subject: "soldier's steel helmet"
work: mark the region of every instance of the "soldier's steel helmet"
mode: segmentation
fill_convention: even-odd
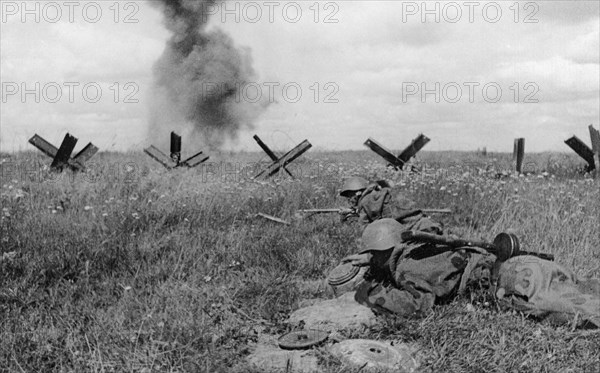
[[[341,190],[340,195],[344,197],[350,197],[353,193],[357,191],[366,189],[369,184],[368,180],[361,177],[351,177],[346,179],[343,185]]]
[[[403,226],[394,219],[388,218],[384,218],[373,222],[366,227],[361,238],[363,248],[360,253],[363,253],[367,251],[384,251],[393,248],[402,241],[401,234],[403,230]]]

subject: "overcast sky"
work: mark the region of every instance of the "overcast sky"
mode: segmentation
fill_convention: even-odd
[[[512,151],[513,138],[526,137],[526,151],[570,151],[562,141],[574,134],[589,144],[588,124],[598,126],[600,106],[600,1],[516,1],[428,2],[426,13],[421,2],[369,1],[294,2],[244,2],[227,4],[229,14],[216,7],[208,27],[224,29],[240,48],[249,48],[256,76],[242,100],[251,101],[260,86],[263,97],[273,101],[252,125],[239,132],[237,140],[226,144],[226,149],[259,150],[251,136],[256,133],[274,149],[287,150],[304,139],[321,149],[364,149],[363,142],[370,136],[390,149],[401,149],[421,132],[432,139],[426,150],[471,150],[484,147],[494,151]],[[2,1],[1,40],[1,78],[2,82],[1,145],[3,152],[32,148],[26,141],[36,132],[57,146],[67,130],[80,139],[77,149],[92,141],[103,150],[141,149],[151,142],[162,144],[170,129],[147,135],[153,64],[159,57],[169,36],[159,10],[144,1],[100,1],[72,7],[60,1],[46,7],[47,2],[26,1],[31,13],[26,15],[21,2]],[[96,15],[96,4],[100,4],[102,15]],[[39,87],[36,103],[36,82]]]

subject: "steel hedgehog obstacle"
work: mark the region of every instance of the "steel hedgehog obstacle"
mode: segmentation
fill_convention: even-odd
[[[152,145],[145,149],[144,152],[157,161],[162,164],[165,168],[170,169],[176,168],[184,166],[190,168],[194,167],[208,160],[210,156],[204,155],[202,151],[201,151],[190,157],[182,161],[181,160],[181,136],[171,131],[170,140],[170,157],[163,153],[159,149]]]
[[[293,179],[295,177],[285,167],[299,157],[305,152],[313,146],[309,141],[305,140],[282,156],[280,158],[267,147],[257,135],[254,135],[254,139],[270,158],[273,162],[266,168],[257,174],[254,178],[258,178],[264,175],[269,178],[283,168]]]
[[[65,167],[67,167],[73,171],[85,171],[85,164],[91,157],[97,153],[98,148],[90,142],[72,158],[71,155],[74,149],[78,139],[68,133],[67,132],[59,148],[57,148],[40,136],[36,134],[28,141],[30,143],[48,156],[53,159],[50,167],[52,171],[62,172]]]
[[[397,156],[371,138],[367,139],[364,144],[366,146],[385,160],[393,167],[397,170],[402,169],[404,165],[422,149],[430,140],[430,139],[423,134],[421,134],[415,138],[408,147],[407,147]]]
[[[573,136],[564,142],[581,157],[587,162],[586,172],[591,172],[600,168],[600,133],[593,125],[589,125],[589,131],[592,145],[591,149],[581,140],[577,136]]]

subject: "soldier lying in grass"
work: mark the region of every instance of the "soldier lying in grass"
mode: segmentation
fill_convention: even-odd
[[[439,245],[402,242],[401,234],[407,228],[393,219],[382,219],[368,225],[362,236],[362,252],[344,258],[341,262],[361,266],[370,266],[363,280],[357,287],[355,298],[358,302],[379,311],[406,316],[426,314],[435,304],[447,302],[464,289],[469,281],[486,284],[496,296],[500,304],[539,317],[549,316],[554,321],[571,321],[575,319],[590,326],[600,327],[600,280],[579,281],[573,272],[553,262],[529,255],[513,257],[502,263],[496,263],[496,257],[490,254],[473,252],[471,247],[467,250],[447,247]]]
[[[404,225],[409,229],[422,231],[439,234],[442,234],[442,226],[425,215],[421,210],[412,208],[415,204],[406,199],[401,201],[393,196],[391,188],[384,183],[378,182],[371,183],[367,180],[361,177],[352,177],[345,180],[340,195],[348,199],[351,208],[349,212],[342,216],[342,221],[346,221],[356,219],[362,230],[370,223],[380,219],[387,218],[395,219]]]

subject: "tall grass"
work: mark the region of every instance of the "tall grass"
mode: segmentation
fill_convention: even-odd
[[[553,166],[553,156],[539,155],[549,175],[495,178],[496,174],[510,166],[508,155],[482,157],[459,153],[424,153],[419,174],[391,171],[377,158],[365,152],[309,154],[288,167],[299,179],[290,181],[283,173],[264,183],[249,178],[265,159],[257,154],[241,154],[223,164],[218,161],[198,169],[165,171],[141,154],[100,154],[87,174],[54,176],[45,169],[46,160],[36,154],[20,153],[3,162],[0,279],[0,371],[146,371],[248,371],[242,360],[260,333],[278,335],[292,328],[284,320],[304,299],[330,297],[321,280],[340,258],[357,250],[357,227],[340,224],[337,216],[323,215],[296,221],[294,214],[296,209],[339,206],[344,203],[336,194],[343,177],[360,174],[376,179],[385,178],[393,181],[395,190],[422,207],[449,207],[455,214],[439,218],[456,233],[489,240],[498,232],[511,230],[518,234],[528,250],[550,252],[581,276],[600,276],[600,190],[598,182],[570,171]],[[425,320],[383,319],[382,323],[360,335],[414,342],[422,346],[425,371],[566,371],[591,371],[600,369],[596,354],[600,346],[598,334],[580,335],[498,311],[484,295],[468,297],[437,309]],[[323,351],[321,358],[325,371],[340,371],[340,363]],[[287,227],[256,216],[258,211],[292,221]],[[477,311],[467,311],[465,304],[472,301]]]

